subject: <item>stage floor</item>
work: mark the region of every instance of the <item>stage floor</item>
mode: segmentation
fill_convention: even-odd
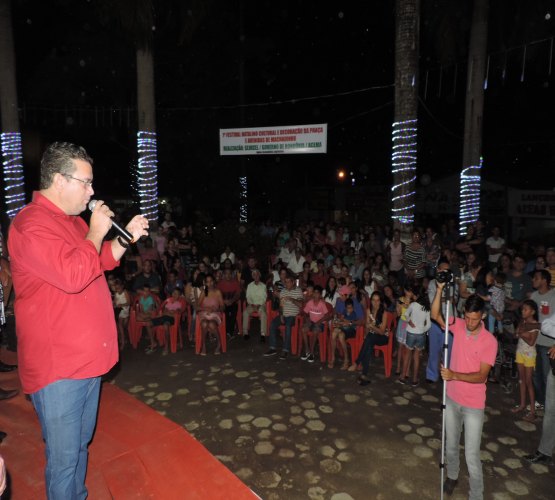
[[[113,499],[199,499],[240,499],[251,500],[258,497],[204,447],[183,428],[117,387],[109,383],[103,383],[98,423],[96,433],[90,448],[89,470],[87,480],[89,498],[96,500]],[[9,492],[2,497],[17,500],[34,500],[46,498],[44,487],[44,444],[42,440],[39,422],[31,402],[20,393],[16,398],[0,402],[0,429],[9,435],[0,446],[0,453],[3,457],[9,474]],[[0,388],[20,388],[18,377],[16,372],[0,374]],[[2,352],[2,361],[16,363],[16,357],[14,353]]]

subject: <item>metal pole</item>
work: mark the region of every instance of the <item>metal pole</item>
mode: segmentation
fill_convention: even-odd
[[[441,472],[440,485],[440,499],[443,500],[444,496],[443,492],[445,461],[445,449],[446,427],[446,388],[447,381],[443,380],[443,393],[441,409],[442,413],[442,427],[441,450],[440,468]],[[446,286],[447,295],[444,333],[443,356],[443,366],[448,369],[448,346],[449,324],[449,316],[451,308],[451,294],[454,289],[454,283],[447,283]]]

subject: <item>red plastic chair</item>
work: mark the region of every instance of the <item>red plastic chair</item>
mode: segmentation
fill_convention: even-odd
[[[270,317],[272,313],[271,301],[266,301],[266,316],[267,322],[266,329],[266,333],[265,337],[269,335],[269,328],[271,320]],[[259,318],[260,316],[257,311],[253,311],[249,316],[249,321],[247,331],[251,330],[250,329],[250,322],[251,318]],[[240,327],[242,327],[242,319],[242,315],[246,307],[246,302],[242,302],[241,320]],[[242,328],[240,330],[242,333]]]
[[[351,363],[354,364],[360,352],[363,343],[364,337],[364,326],[360,325],[356,327],[356,334],[354,338],[348,339],[346,341],[347,345],[349,345],[351,349]]]
[[[329,326],[328,322],[324,322],[324,331],[320,333],[315,333],[309,330],[307,333],[309,341],[309,343],[311,338],[316,337],[319,346],[320,360],[323,363],[327,362],[328,351],[328,347],[330,339],[330,335]],[[298,352],[301,353],[302,351],[302,339],[299,335],[298,347],[299,345]],[[303,317],[301,321],[301,328],[304,321],[310,321],[308,317]]]
[[[138,296],[133,299],[132,306],[130,309],[130,314],[128,326],[128,332],[130,343],[133,348],[137,349],[139,343],[142,335],[142,331],[144,327],[148,326],[149,322],[139,321],[137,319],[137,312],[140,312],[140,297]],[[156,308],[159,309],[160,305],[160,300],[158,296],[154,294],[151,294],[154,299],[156,304]]]
[[[170,353],[175,353],[178,347],[183,350],[183,337],[181,327],[182,320],[187,314],[187,310],[179,312],[173,313],[174,321],[173,325],[170,325],[169,332]],[[160,346],[165,346],[166,341],[165,330],[164,326],[157,326],[155,329],[155,335]]]
[[[386,377],[390,377],[392,369],[393,338],[395,337],[396,314],[390,313],[385,313],[388,315],[386,328],[389,333],[388,339],[388,343],[382,346],[375,346],[374,348],[375,356],[378,357],[380,352],[382,352],[384,357],[384,368]]]
[[[227,350],[227,336],[226,329],[225,314],[220,313],[221,318],[221,322],[218,329],[220,340],[221,352],[225,353]],[[201,322],[197,314],[195,326],[195,354],[200,354],[202,347],[201,328],[200,324]]]

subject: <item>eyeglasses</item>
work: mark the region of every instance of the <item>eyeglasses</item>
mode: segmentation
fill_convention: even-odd
[[[85,188],[89,187],[92,188],[93,182],[92,180],[85,180],[74,177],[68,174],[62,174],[63,176],[77,181],[83,184]]]

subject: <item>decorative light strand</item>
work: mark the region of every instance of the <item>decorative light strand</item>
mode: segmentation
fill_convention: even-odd
[[[155,132],[139,131],[137,135],[138,167],[137,165],[137,190],[140,202],[140,211],[149,221],[157,221],[158,217],[158,193],[157,170],[157,140]]]
[[[239,176],[240,192],[240,199],[241,203],[239,213],[239,223],[248,223],[248,191],[247,176]]]
[[[480,211],[480,197],[481,171],[483,163],[483,159],[481,156],[479,165],[475,166],[470,166],[462,170],[460,177],[460,193],[459,216],[459,233],[466,236],[467,230],[467,226],[475,222],[479,219]]]
[[[2,160],[4,180],[4,195],[6,211],[7,215],[12,219],[25,205],[24,174],[22,159],[23,161],[21,134],[20,132],[6,132],[1,134],[1,140]]]
[[[391,189],[393,195],[392,200],[393,205],[391,217],[403,224],[412,224],[414,221],[414,203],[411,201],[415,194],[413,187],[416,180],[416,176],[417,144],[416,140],[417,134],[417,119],[398,122],[393,123],[392,140],[393,140],[392,167],[392,172],[395,178],[395,174],[401,174],[405,180],[393,185]]]

